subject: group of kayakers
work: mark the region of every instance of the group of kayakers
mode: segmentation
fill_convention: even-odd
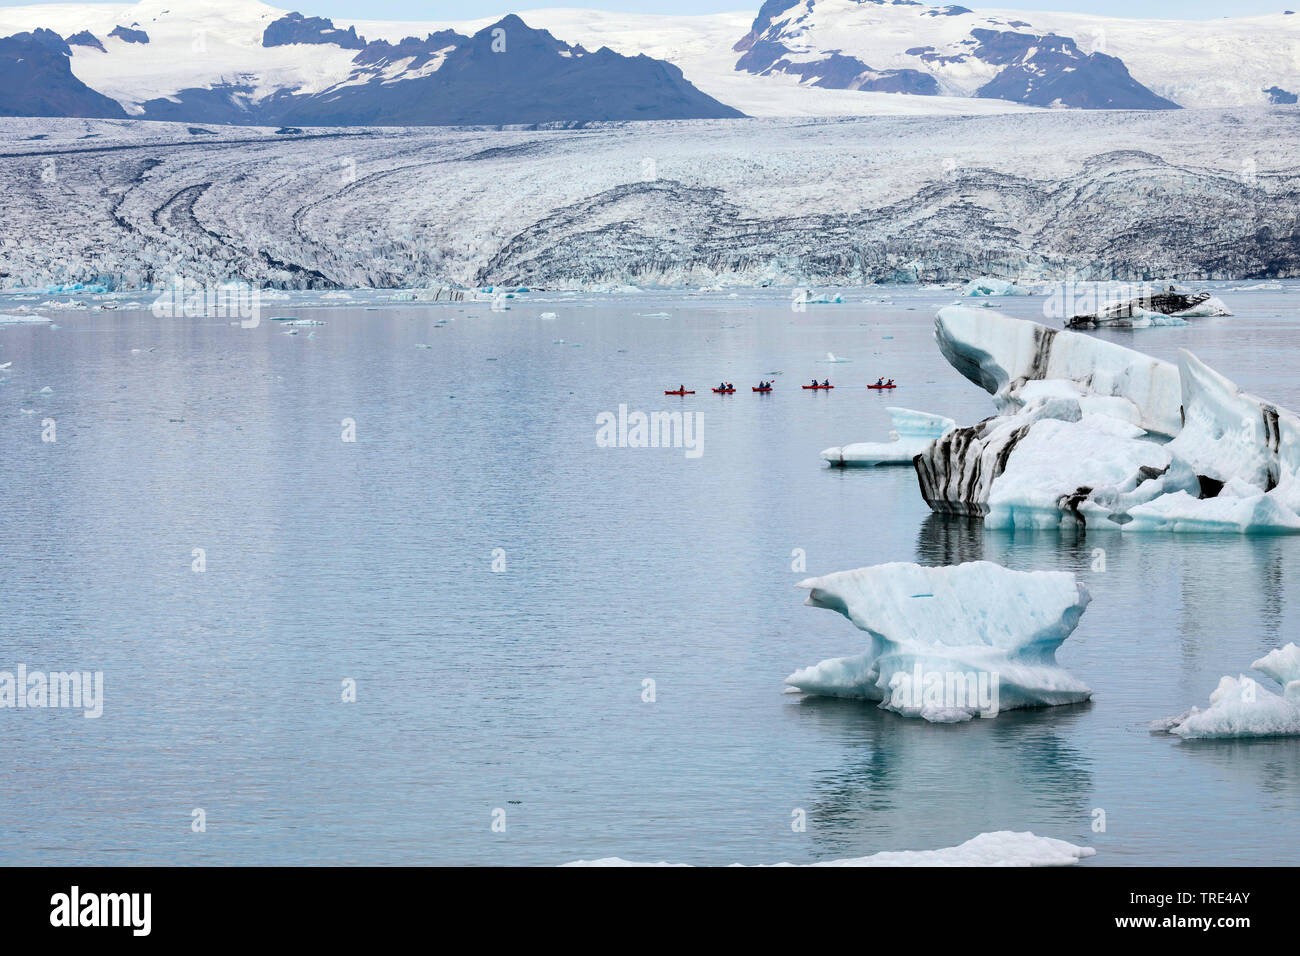
[[[727,382],[722,382],[718,387],[718,391],[734,391],[734,384]]]
[[[759,390],[766,391],[772,388],[774,383],[771,381],[760,381],[759,385],[757,386]]]
[[[819,382],[814,378],[811,382],[811,387],[818,388],[827,388],[832,387],[828,379],[823,382]]]
[[[890,378],[886,381],[884,377],[880,377],[875,384],[875,387],[891,387],[895,385],[894,379]]]

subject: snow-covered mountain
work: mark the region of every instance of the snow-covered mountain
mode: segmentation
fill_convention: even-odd
[[[1209,21],[1135,20],[1062,13],[1029,13],[927,5],[911,0],[767,0],[758,11],[686,17],[547,8],[462,22],[334,21],[249,0],[142,0],[137,3],[58,3],[0,9],[0,37],[18,33],[0,46],[0,115],[118,116],[108,97],[130,117],[243,124],[447,124],[750,116],[1008,112],[1037,107],[1156,109],[1292,103],[1300,90],[1300,16],[1289,14]]]
[[[11,54],[0,46],[0,115],[123,116],[145,119],[248,125],[449,125],[740,117],[742,113],[695,89],[672,64],[640,54],[625,55],[606,48],[591,51],[556,38],[510,14],[466,32],[432,27],[422,35],[370,40],[349,26],[244,0],[227,0],[218,6],[183,0],[145,0],[127,7],[104,4],[16,8],[0,13],[0,32],[9,24],[39,20],[44,26],[10,37]],[[58,84],[61,96],[36,98],[24,63],[36,52],[46,59],[57,53],[66,59]],[[111,96],[97,111],[82,87]],[[63,32],[75,25],[82,28],[65,41]],[[75,105],[60,111],[60,99]]]

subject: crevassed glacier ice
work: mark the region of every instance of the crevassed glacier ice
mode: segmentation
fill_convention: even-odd
[[[994,311],[952,305],[938,311],[935,335],[942,354],[958,371],[993,395],[1000,409],[1012,409],[1022,404],[1018,392],[1026,382],[1047,379],[1061,379],[1076,383],[1092,395],[1122,397],[1137,408],[1141,427],[1160,436],[1171,437],[1181,429],[1181,393],[1177,367],[1118,345],[1084,335],[1002,315]]]
[[[947,567],[928,567],[905,563],[891,563],[808,579],[797,585],[810,591],[806,604],[838,611],[870,636],[868,650],[855,656],[828,660],[792,673],[784,682],[802,693],[879,700],[881,708],[942,723],[994,715],[1007,709],[1076,703],[1090,699],[1091,691],[1056,663],[1055,651],[1075,628],[1091,596],[1068,572],[1017,572],[987,561]]]
[[[922,452],[931,442],[957,427],[955,421],[943,416],[896,407],[887,408],[893,426],[889,442],[857,443],[825,449],[820,456],[834,466],[869,466],[903,464],[911,464],[914,457]]]
[[[1224,676],[1210,698],[1210,706],[1204,710],[1194,707],[1182,715],[1153,722],[1152,729],[1191,739],[1237,738],[1300,735],[1300,649],[1293,642],[1252,663],[1252,668],[1278,681],[1285,688],[1281,695],[1264,688],[1251,678],[1241,675],[1236,678]]]
[[[1095,848],[1074,845],[1062,840],[1038,836],[1030,832],[997,831],[980,834],[957,846],[925,851],[886,851],[863,857],[822,861],[807,865],[815,867],[985,867],[1066,866],[1095,855]],[[615,856],[590,861],[580,860],[563,865],[575,867],[652,867],[687,866],[691,864],[632,862]],[[787,867],[799,864],[777,863],[770,866]]]

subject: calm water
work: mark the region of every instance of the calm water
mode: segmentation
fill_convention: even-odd
[[[931,341],[932,312],[950,293],[859,289],[846,302],[793,314],[783,293],[530,298],[499,314],[480,304],[328,309],[281,303],[267,315],[317,317],[329,324],[291,336],[271,321],[248,331],[219,320],[163,320],[141,311],[59,313],[59,328],[0,327],[0,465],[0,669],[103,670],[106,705],[97,721],[66,710],[0,710],[0,863],[553,863],[605,856],[704,863],[803,861],[953,845],[985,830],[1023,829],[1098,848],[1088,865],[1293,862],[1300,843],[1300,740],[1191,744],[1148,734],[1147,721],[1205,704],[1220,675],[1241,673],[1266,650],[1299,637],[1300,539],[998,533],[928,513],[909,469],[827,470],[816,456],[827,445],[885,438],[891,403],[974,421],[992,411],[989,397],[948,368]],[[899,559],[939,564],[987,557],[1018,569],[1068,569],[1083,576],[1095,599],[1059,660],[1097,693],[1092,703],[942,727],[902,718],[861,703],[782,695],[782,679],[797,667],[862,649],[862,636],[841,616],[802,606],[791,552],[804,549],[809,575]],[[1222,294],[1238,317],[1106,336],[1170,359],[1184,346],[1252,390],[1299,409],[1300,287]],[[595,417],[622,404],[647,412],[679,408],[702,413],[704,455],[692,461],[679,449],[598,449]],[[1013,315],[1041,316],[1042,299],[998,300]],[[906,385],[887,397],[859,387],[884,373]],[[747,386],[778,369],[776,394],[753,395]],[[798,390],[813,374],[840,384],[831,394]],[[707,392],[724,376],[745,390],[731,397]],[[681,381],[699,392],[682,400],[661,394]],[[1107,572],[1091,571],[1093,547],[1107,549]],[[807,810],[807,832],[791,832],[793,809]],[[207,832],[191,833],[192,809],[206,811]],[[40,441],[44,419],[57,421],[57,443]],[[1106,810],[1107,832],[1092,833],[1093,808]],[[356,443],[341,441],[342,419],[356,420]],[[340,701],[346,678],[357,681],[357,703]],[[206,572],[191,571],[193,548],[206,550]],[[506,833],[491,831],[494,808],[506,810]],[[656,702],[642,702],[644,680],[655,681]],[[827,350],[853,362],[828,366]]]

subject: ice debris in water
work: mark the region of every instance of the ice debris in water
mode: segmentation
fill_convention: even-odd
[[[915,457],[926,449],[933,441],[957,427],[955,421],[946,417],[903,408],[891,407],[887,409],[891,417],[893,427],[888,442],[858,443],[825,449],[820,456],[834,466],[910,465]]]
[[[957,846],[925,851],[885,851],[862,857],[839,859],[806,864],[815,867],[1013,867],[1068,866],[1095,855],[1095,848],[1074,845],[1062,840],[1038,836],[1031,832],[995,831],[980,834]],[[691,864],[655,863],[642,863],[611,857],[589,861],[581,860],[564,865],[586,867],[654,867],[687,866]],[[786,867],[799,864],[778,863],[768,865]]]
[[[1250,667],[1278,682],[1284,690],[1280,695],[1261,686],[1253,679],[1244,675],[1236,677],[1224,676],[1210,698],[1210,705],[1205,711],[1194,707],[1179,716],[1153,722],[1152,729],[1190,739],[1213,739],[1288,736],[1300,736],[1300,647],[1291,643],[1253,662]]]
[[[1021,572],[983,561],[945,567],[892,563],[808,579],[797,585],[809,590],[807,605],[837,611],[870,636],[868,650],[854,656],[827,660],[792,673],[784,683],[806,694],[876,700],[881,708],[935,722],[953,722],[997,715],[1002,710],[1076,703],[1088,700],[1092,692],[1055,662],[1055,650],[1073,632],[1090,600],[1087,589],[1066,572]]]
[[[1029,290],[1022,288],[1007,280],[989,277],[984,277],[970,280],[963,290],[962,295],[966,297],[1009,296],[1028,296],[1032,294]]]

